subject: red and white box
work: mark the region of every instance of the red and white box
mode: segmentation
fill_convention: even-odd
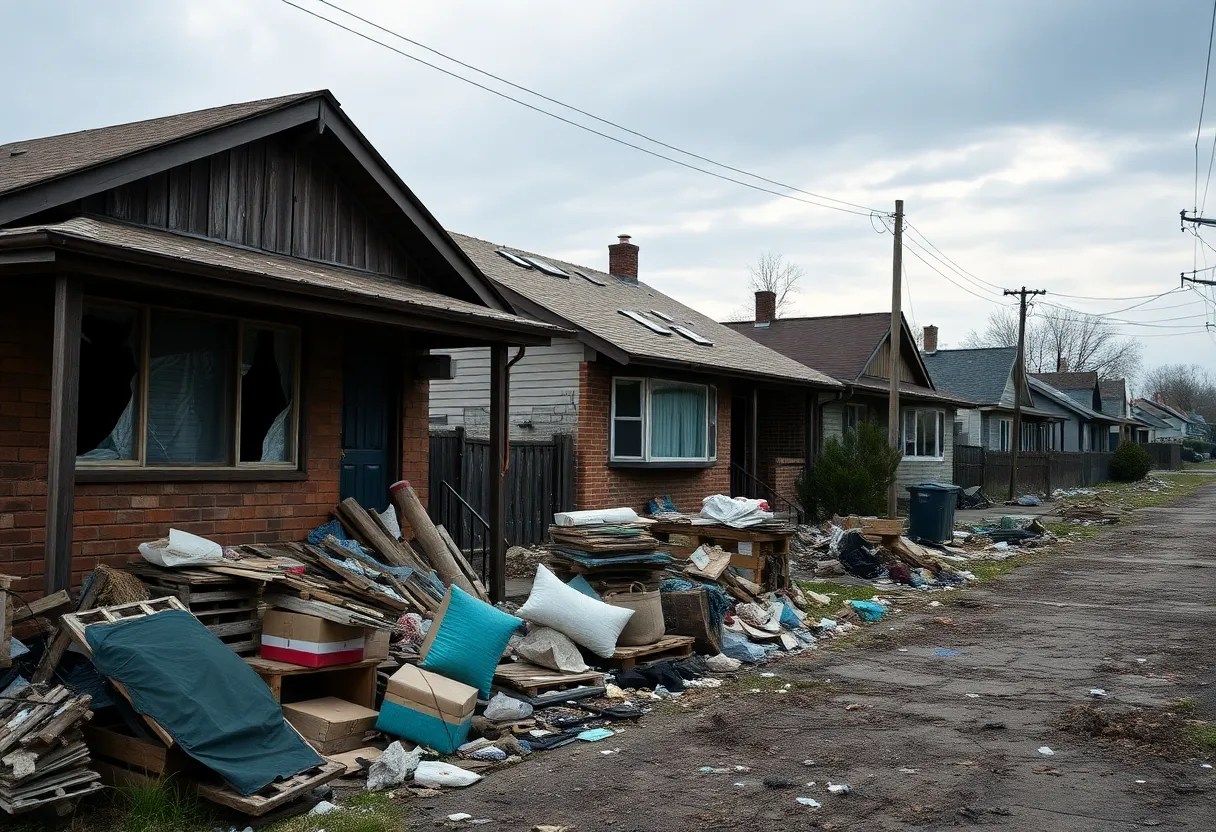
[[[365,656],[365,634],[362,628],[347,626],[313,616],[270,609],[264,616],[259,654],[262,658],[309,667],[325,667],[362,661]]]

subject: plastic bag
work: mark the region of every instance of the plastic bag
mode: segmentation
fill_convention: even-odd
[[[141,543],[138,548],[145,560],[162,567],[171,568],[220,562],[223,558],[222,548],[219,544],[205,538],[175,529],[170,529],[168,538],[148,543]]]
[[[536,627],[528,633],[517,647],[518,654],[532,663],[557,671],[576,673],[586,672],[588,668],[579,649],[571,639],[558,631],[548,627]]]
[[[380,517],[388,531],[389,535],[395,540],[400,540],[402,537],[402,533],[394,505],[390,504],[383,512],[379,512]]]
[[[445,763],[434,761],[424,761],[419,763],[414,773],[414,782],[420,786],[433,788],[450,787],[465,787],[480,781],[481,776],[473,772]]]
[[[744,528],[756,525],[772,518],[772,514],[762,509],[762,500],[738,499],[719,494],[704,497],[700,516],[712,519],[734,528]]]
[[[732,672],[739,669],[742,663],[739,659],[733,658],[724,654],[720,653],[710,657],[706,661],[707,668],[712,672],[721,673]]]
[[[838,559],[848,572],[862,578],[872,579],[878,576],[881,566],[877,552],[868,546],[859,530],[852,530],[843,537],[839,547]]]
[[[733,631],[724,629],[722,633],[722,653],[726,656],[746,663],[758,663],[764,661],[768,653],[760,646],[752,643],[747,637]]]
[[[485,710],[484,715],[486,719],[498,722],[509,722],[527,719],[533,712],[533,705],[498,692],[490,700]]]
[[[420,764],[422,749],[417,747],[411,752],[406,752],[399,741],[392,742],[381,756],[369,767],[366,790],[373,792],[400,786]]]
[[[872,622],[880,620],[884,616],[886,609],[882,605],[872,601],[858,600],[849,600],[849,605],[860,615],[862,619],[868,622]]]

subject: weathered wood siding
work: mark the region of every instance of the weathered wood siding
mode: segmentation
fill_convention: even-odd
[[[509,406],[512,438],[545,437],[555,433],[574,432],[577,419],[580,362],[584,359],[584,346],[575,339],[556,340],[549,346],[528,348],[524,357],[510,369]],[[471,435],[482,436],[488,431],[489,383],[489,351],[486,347],[448,350],[433,350],[433,354],[446,354],[452,356],[453,376],[452,380],[435,380],[430,383],[430,412],[433,424],[464,427]],[[521,428],[519,422],[532,422],[533,428]]]
[[[889,337],[886,336],[862,374],[878,378],[887,379],[891,378],[891,346]],[[901,348],[900,365],[900,380],[920,384],[925,384],[926,380],[908,359]]]
[[[358,268],[423,283],[422,274],[413,273],[408,255],[376,221],[329,165],[307,146],[297,146],[280,136],[253,142],[89,197],[81,202],[81,210],[143,225],[179,231],[282,254]]]

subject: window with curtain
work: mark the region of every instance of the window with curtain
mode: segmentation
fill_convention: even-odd
[[[944,453],[944,412],[935,410],[907,409],[903,411],[903,445],[905,458],[918,458],[941,459]]]
[[[297,457],[299,336],[296,329],[155,308],[87,303],[82,323],[81,400],[78,464],[93,467],[230,467],[236,465],[292,465]]]
[[[611,422],[611,459],[621,461],[669,462],[698,462],[716,460],[717,432],[716,389],[712,386],[653,379],[633,379],[619,378],[614,380]]]

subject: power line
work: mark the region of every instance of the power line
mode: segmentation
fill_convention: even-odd
[[[1199,165],[1199,145],[1206,102],[1206,95],[1210,73],[1213,39],[1216,34],[1216,2],[1214,2],[1212,21],[1210,28],[1202,97],[1195,143],[1195,181],[1194,185],[1195,197],[1194,207],[1198,214],[1198,187]],[[1206,185],[1205,187],[1205,200],[1206,198]],[[1213,151],[1216,152],[1216,144]]]
[[[674,149],[681,154],[708,161],[713,165],[742,173],[751,178],[776,184],[784,188],[853,207],[842,207],[796,196],[718,173],[672,157],[586,125],[520,99],[418,57],[289,0],[280,0],[285,4],[315,18],[411,60],[497,96],[569,125],[646,154],[713,177],[761,192],[819,207],[861,216],[868,216],[883,212],[791,187],[739,169],[730,167],[650,138],[542,95],[515,84],[510,85],[528,93],[576,111],[662,146]],[[325,4],[411,43],[416,42],[331,4]],[[475,67],[444,57],[470,69]],[[490,77],[499,77],[477,70]]]
[[[962,277],[996,290],[1003,289],[999,285],[985,280],[964,269],[932,243],[923,232],[909,223],[908,225],[914,232],[923,241],[924,245],[940,256],[931,255],[949,268],[951,268]]]

